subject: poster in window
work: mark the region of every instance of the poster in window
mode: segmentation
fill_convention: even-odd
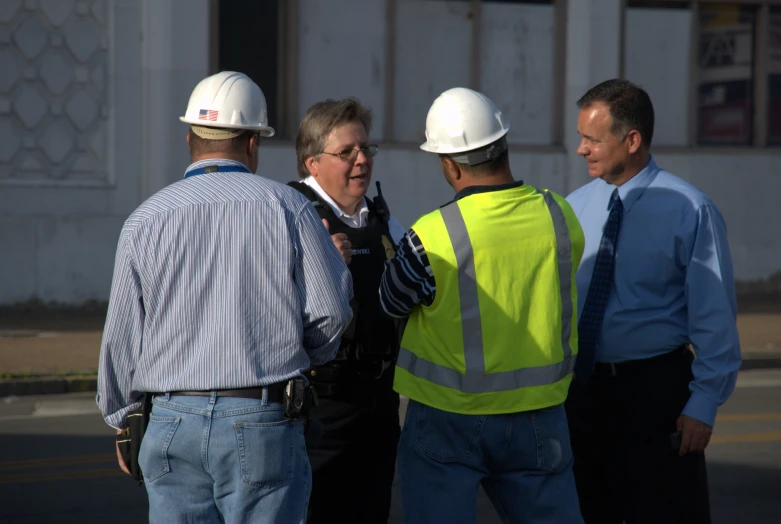
[[[751,145],[753,116],[753,58],[754,36],[754,11],[738,6],[709,6],[700,12],[700,35],[698,59],[699,70],[698,103],[698,143],[704,145]]]
[[[769,34],[768,89],[768,132],[767,141],[768,145],[781,145],[781,9],[775,9],[771,12]]]

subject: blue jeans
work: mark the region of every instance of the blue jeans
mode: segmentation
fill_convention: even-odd
[[[213,392],[211,397],[159,395],[155,397],[148,427],[142,442],[139,459],[148,495],[150,523],[304,523],[311,486],[311,472],[305,448],[302,422],[285,420],[281,404],[259,400],[216,396]]]
[[[563,405],[541,410],[503,415],[464,415],[447,412],[410,400],[399,445],[399,469],[401,477],[405,524],[432,523],[475,523],[478,485],[482,485],[501,518],[507,523],[531,523],[582,524],[572,467],[573,457],[570,445],[567,421]]]

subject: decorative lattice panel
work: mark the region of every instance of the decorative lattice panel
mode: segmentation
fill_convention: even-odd
[[[58,181],[63,180],[107,180],[108,88],[107,83],[108,47],[107,0],[1,0],[0,5],[0,180]]]

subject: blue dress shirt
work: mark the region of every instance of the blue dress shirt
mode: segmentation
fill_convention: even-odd
[[[733,390],[741,360],[740,346],[736,324],[736,306],[733,271],[724,220],[713,202],[697,188],[658,167],[652,158],[645,168],[618,189],[625,209],[617,245],[614,279],[596,352],[596,362],[616,362],[649,358],[666,353],[685,343],[693,344],[696,356],[692,367],[694,379],[689,386],[692,394],[682,413],[713,426],[718,406],[725,402]],[[586,297],[600,240],[609,212],[608,206],[614,186],[598,178],[566,197],[581,223],[586,239],[585,251],[576,278],[580,313]]]

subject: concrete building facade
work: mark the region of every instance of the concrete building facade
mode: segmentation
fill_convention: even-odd
[[[222,69],[246,70],[267,93],[271,123],[279,135],[262,143],[259,174],[281,182],[297,178],[293,139],[297,125],[310,103],[328,97],[356,96],[375,111],[371,137],[381,146],[373,169],[393,212],[405,226],[453,196],[440,173],[435,155],[420,152],[427,108],[440,92],[455,86],[473,87],[491,96],[510,121],[511,164],[516,178],[565,194],[589,181],[583,161],[577,154],[576,101],[590,86],[608,78],[623,77],[645,86],[654,101],[657,117],[653,151],[657,163],[707,192],[726,216],[739,291],[781,296],[781,56],[781,2],[627,2],[623,0],[575,0],[548,2],[453,0],[147,0],[4,0],[0,5],[0,272],[0,305],[34,300],[71,304],[108,299],[117,238],[125,218],[150,194],[181,177],[189,159],[181,116],[192,88],[202,77]]]

